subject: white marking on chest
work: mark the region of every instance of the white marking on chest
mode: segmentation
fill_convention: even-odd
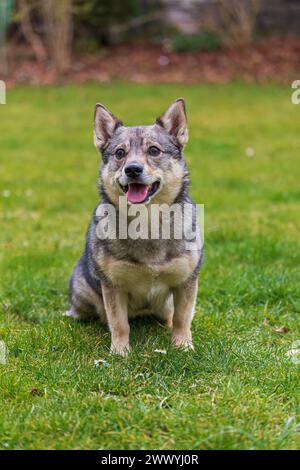
[[[114,285],[119,287],[129,292],[140,291],[149,292],[150,289],[171,288],[175,287],[185,282],[192,273],[196,266],[197,262],[197,254],[194,252],[190,252],[172,260],[164,263],[147,264],[132,263],[127,261],[119,260],[107,255],[101,255],[99,262],[102,270]]]

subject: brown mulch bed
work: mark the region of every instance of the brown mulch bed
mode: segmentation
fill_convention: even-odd
[[[62,80],[67,83],[83,83],[87,81],[108,82],[119,79],[140,83],[183,83],[187,84],[202,83],[225,83],[236,80],[264,83],[271,82],[288,84],[300,77],[300,38],[280,38],[276,37],[264,40],[243,48],[225,48],[220,50],[194,53],[187,52],[181,53],[167,52],[161,47],[146,43],[132,43],[101,50],[98,54],[90,55],[77,55],[73,57],[72,69]],[[28,49],[20,46],[12,46],[9,53],[10,73],[6,80],[9,86],[24,83],[49,85],[57,82],[57,78],[51,64],[38,64],[33,58]]]

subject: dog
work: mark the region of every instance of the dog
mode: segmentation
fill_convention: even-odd
[[[178,239],[174,236],[174,228],[170,233],[169,239],[165,239],[160,235],[157,239],[127,238],[120,237],[118,230],[114,239],[103,239],[97,235],[97,225],[100,219],[98,210],[110,205],[120,217],[120,197],[125,198],[126,206],[142,205],[148,211],[156,204],[166,207],[176,204],[181,207],[186,204],[192,207],[192,222],[195,227],[195,205],[189,197],[189,174],[183,153],[184,147],[188,140],[187,120],[184,100],[180,98],[174,101],[153,125],[131,127],[127,127],[102,104],[96,104],[94,116],[94,143],[102,158],[98,184],[100,196],[100,202],[95,210],[87,232],[85,249],[74,270],[70,281],[69,294],[70,309],[68,314],[74,318],[85,319],[96,315],[111,331],[111,352],[125,356],[130,352],[129,337],[130,330],[129,319],[140,315],[150,315],[155,316],[172,330],[172,342],[174,346],[186,349],[193,349],[191,326],[197,295],[199,270],[202,263],[203,246],[197,242],[195,250],[187,249],[186,238]],[[198,239],[200,229],[196,228]]]

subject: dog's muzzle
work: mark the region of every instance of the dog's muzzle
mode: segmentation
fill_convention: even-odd
[[[127,181],[124,185],[121,177],[118,182],[122,190],[127,197],[128,201],[132,204],[139,204],[148,202],[160,188],[161,184],[160,179],[152,183],[148,184],[141,178],[127,178],[128,183]]]

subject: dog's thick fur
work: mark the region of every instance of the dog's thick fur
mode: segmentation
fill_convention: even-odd
[[[155,315],[173,330],[172,340],[175,346],[184,347],[192,347],[191,325],[197,293],[198,275],[202,257],[202,249],[188,251],[184,240],[175,239],[172,235],[170,240],[132,239],[99,240],[95,229],[99,220],[95,211],[88,230],[85,250],[74,270],[70,283],[70,315],[82,319],[96,314],[110,329],[112,338],[111,351],[123,355],[129,351],[129,318],[139,315]],[[180,99],[174,102],[153,126],[126,127],[102,105],[96,105],[94,124],[94,139],[96,147],[102,154],[102,163],[99,176],[100,204],[113,204],[119,211],[119,197],[124,195],[124,189],[133,178],[126,176],[125,169],[132,163],[142,166],[142,173],[136,180],[148,186],[159,180],[159,189],[146,201],[148,210],[152,203],[161,204],[186,203],[194,205],[188,194],[188,172],[183,153],[183,148],[188,138],[184,100]],[[150,147],[156,147],[151,151],[159,155],[150,156]]]

